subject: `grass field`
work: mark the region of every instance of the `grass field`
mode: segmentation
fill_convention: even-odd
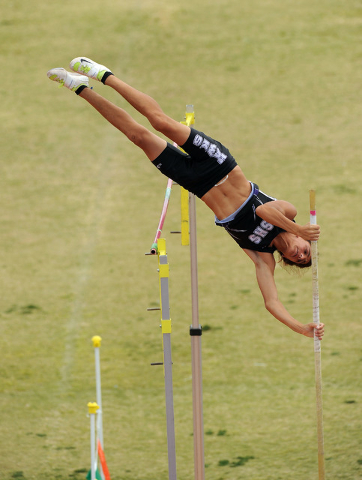
[[[12,0],[1,5],[0,34],[3,71],[0,87],[2,133],[0,147],[1,168],[0,311],[2,337],[1,380],[0,472],[2,480],[84,479],[90,465],[88,403],[95,400],[92,335],[103,337],[101,350],[105,449],[112,480],[164,480],[168,478],[163,377],[161,368],[149,366],[163,358],[158,314],[145,311],[159,302],[157,260],[143,255],[151,246],[162,205],[166,181],[133,146],[80,99],[46,79],[47,69],[68,65],[73,57],[83,54],[105,64],[131,84],[155,97],[167,113],[182,121],[186,104],[195,104],[197,127],[226,144],[248,177],[268,193],[296,204],[299,224],[309,221],[309,188],[317,190],[318,221],[322,228],[319,263],[321,318],[327,325],[322,351],[326,478],[350,480],[362,479],[361,304],[361,163],[362,5],[359,1],[222,0],[213,5],[204,0],[178,2],[161,0],[52,2]],[[206,476],[208,480],[311,480],[318,479],[313,342],[288,330],[265,311],[256,283],[253,264],[214,222],[212,215],[200,201],[197,205],[199,272],[200,323],[209,327],[202,336]],[[174,187],[164,230],[171,269],[170,283],[177,466],[179,480],[193,479],[192,401],[189,326],[191,322],[189,252],[170,231],[180,229],[179,187]],[[311,273],[296,278],[278,269],[277,282],[281,299],[293,315],[306,324],[312,318]],[[133,114],[132,109],[111,91],[97,83],[95,89]],[[134,118],[147,125],[137,113]]]

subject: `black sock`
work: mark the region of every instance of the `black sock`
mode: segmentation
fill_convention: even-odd
[[[105,72],[101,80],[102,83],[105,84],[105,81],[109,76],[114,75],[112,72]]]
[[[85,88],[89,88],[85,85],[80,85],[77,89],[76,91],[75,89],[75,92],[78,96]]]

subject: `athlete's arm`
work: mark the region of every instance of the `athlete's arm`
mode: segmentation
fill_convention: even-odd
[[[264,220],[273,225],[281,228],[286,231],[302,237],[306,240],[315,241],[319,239],[320,229],[319,225],[313,225],[307,224],[303,226],[291,221],[296,217],[297,212],[296,208],[289,202],[282,200],[278,200],[274,201],[268,202],[256,208],[256,214]]]
[[[324,333],[324,325],[322,324],[318,327],[313,322],[305,325],[293,318],[285,308],[279,299],[277,289],[274,278],[275,262],[273,255],[270,253],[262,253],[246,249],[244,249],[245,253],[249,256],[254,263],[256,270],[257,281],[263,297],[266,309],[278,320],[296,332],[309,337],[314,337],[314,329],[316,329],[318,338],[321,339]]]

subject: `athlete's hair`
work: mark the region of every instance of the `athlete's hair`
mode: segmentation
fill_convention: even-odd
[[[311,259],[309,262],[305,263],[296,263],[284,257],[283,256],[282,252],[281,252],[277,250],[274,252],[276,263],[288,273],[291,274],[298,276],[303,276],[304,274],[311,265]]]
[[[304,263],[300,263],[294,262],[284,257],[281,252],[278,251],[279,254],[281,258],[280,257],[280,262],[284,263],[286,265],[290,266],[294,266],[299,268],[301,269],[308,268],[312,265],[311,258],[308,262]]]

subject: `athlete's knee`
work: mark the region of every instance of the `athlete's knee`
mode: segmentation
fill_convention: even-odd
[[[149,136],[149,131],[144,127],[140,125],[137,126],[137,127],[127,132],[127,136],[130,141],[131,141],[137,146],[143,149],[146,143]]]
[[[154,129],[162,133],[167,132],[170,126],[170,118],[162,111],[158,111],[153,113],[149,120]]]

